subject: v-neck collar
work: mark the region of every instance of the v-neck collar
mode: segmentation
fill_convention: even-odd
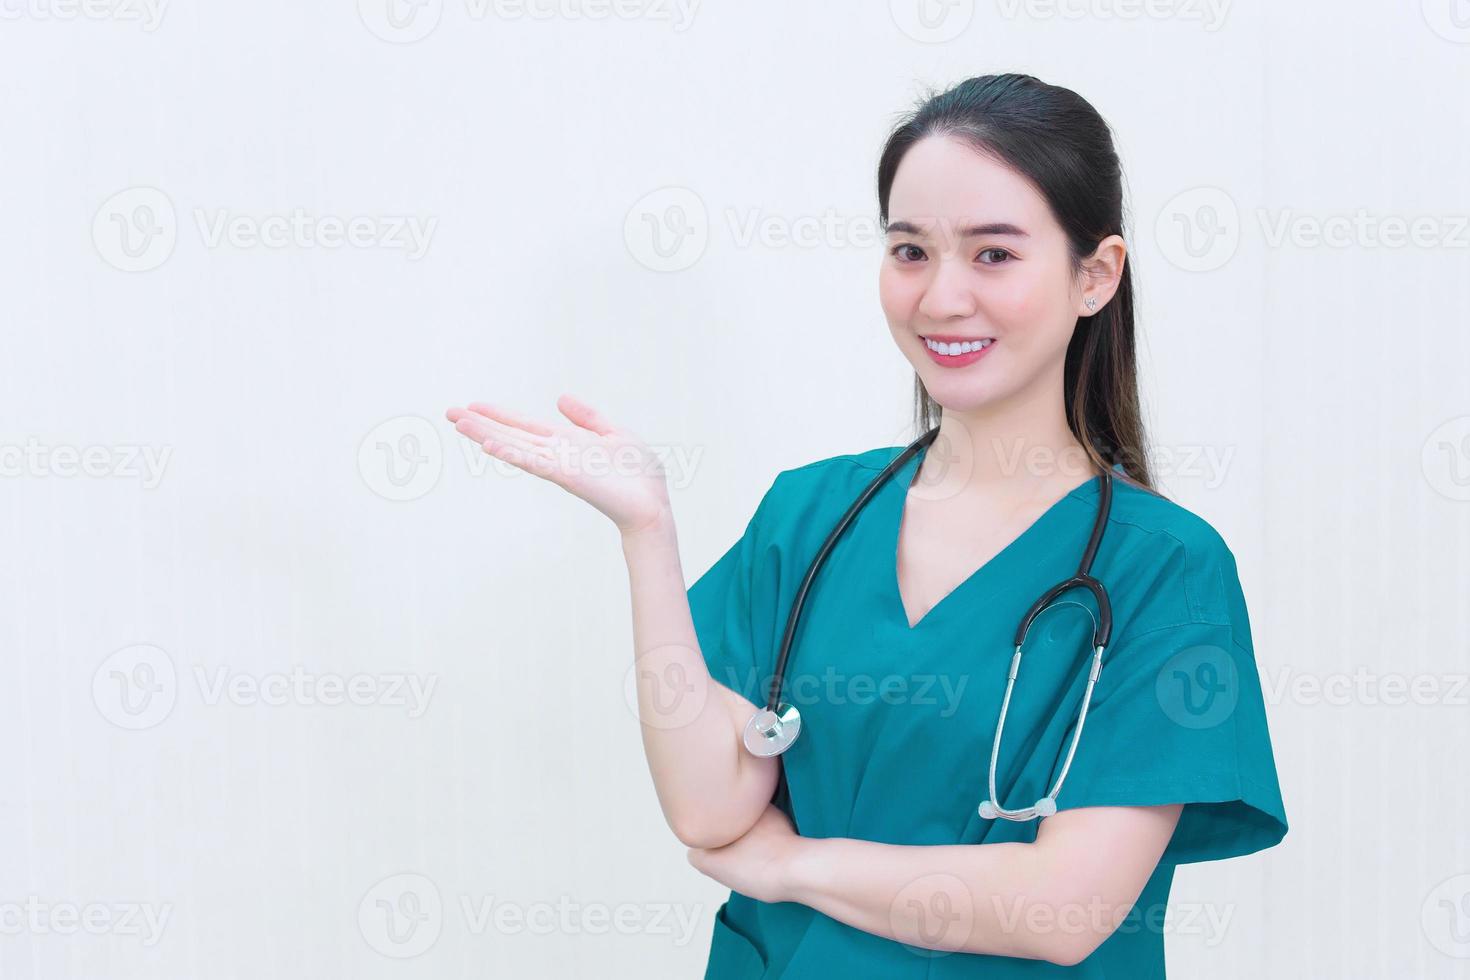
[[[888,590],[902,628],[906,633],[917,633],[955,598],[978,587],[978,583],[988,579],[995,585],[980,596],[994,595],[1012,578],[1004,572],[1026,566],[1025,546],[1044,532],[1062,516],[1069,500],[1097,499],[1101,476],[1094,475],[1053,503],[1035,520],[982,565],[975,569],[927,610],[917,622],[910,624],[899,582],[898,554],[907,496],[929,447],[925,446],[913,455],[892,477],[886,489],[892,491],[888,499],[886,532],[890,546],[887,564]],[[1034,564],[1045,556],[1034,556],[1029,563]]]

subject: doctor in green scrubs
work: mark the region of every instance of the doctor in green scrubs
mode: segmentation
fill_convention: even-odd
[[[571,426],[535,421],[483,402],[447,414],[483,450],[586,499],[618,526],[630,574],[638,704],[644,748],[663,814],[697,870],[731,889],[713,921],[705,980],[1163,978],[1169,891],[1177,865],[1245,855],[1277,844],[1287,831],[1242,585],[1233,552],[1209,522],[1156,491],[1136,380],[1133,289],[1123,228],[1121,169],[1106,122],[1076,93],[1021,74],[974,77],[922,103],[892,131],[878,163],[878,204],[886,239],[877,285],[892,341],[915,371],[916,434],[939,431],[879,486],[834,545],[807,593],[780,695],[802,713],[801,736],[780,756],[750,754],[740,735],[767,697],[790,610],[810,565],[839,518],[904,447],[895,444],[829,456],[776,474],[739,538],[686,590],[662,467],[632,472],[580,465],[584,458],[650,457],[639,438],[570,395],[558,401]],[[1090,570],[1109,593],[1113,628],[1091,699],[1084,702],[1097,600],[1086,589],[1064,592],[1029,627],[995,765],[996,802],[1011,809],[1032,806],[1067,768],[1053,815],[1027,820],[988,819],[980,812],[1018,624],[1037,597],[1079,569],[1108,474],[1112,507]],[[797,335],[781,341],[788,371],[813,368],[807,386],[829,392],[834,412],[872,394],[795,352],[830,341]],[[1068,769],[1068,747],[1084,707],[1086,723]]]
[[[691,850],[692,863],[733,890],[714,921],[706,980],[861,978],[1163,977],[1166,901],[1176,865],[1244,855],[1279,843],[1287,828],[1255,662],[1247,608],[1232,551],[1208,522],[1151,489],[1136,405],[1131,291],[1122,249],[1117,160],[1100,118],[1075,94],[1020,75],[974,78],[929,101],[894,131],[880,164],[880,206],[888,237],[879,287],[893,337],[917,371],[921,407],[939,415],[940,435],[879,488],[836,544],[812,585],[787,668],[782,697],[802,713],[801,736],[780,758],[785,792],[745,837],[723,847]],[[1037,596],[1075,572],[1093,524],[1103,466],[1113,472],[1113,508],[1091,571],[1109,590],[1115,627],[1055,816],[1023,822],[981,819],[990,752],[1018,623]],[[778,474],[739,539],[687,592],[709,676],[756,706],[764,706],[788,612],[811,560],[847,508],[903,447],[891,446],[822,459]],[[1028,633],[996,767],[1000,804],[1024,808],[1046,794],[1064,761],[1086,684],[1095,600],[1075,589],[1041,614]],[[965,502],[1030,500],[1011,522]],[[1072,447],[1093,466],[1046,468]],[[988,483],[1015,486],[1014,494],[973,490]],[[1074,280],[1059,274],[1076,255],[1082,266]]]
[[[1078,965],[958,952],[943,955],[877,935],[802,903],[796,891],[772,903],[734,892],[715,919],[708,978],[1163,976],[1162,924],[1175,865],[1247,854],[1278,842],[1286,830],[1244,602],[1233,556],[1214,529],[1189,511],[1121,479],[1115,472],[1113,509],[1092,572],[1108,587],[1116,625],[1054,821],[1076,808],[1183,805],[1175,826],[1126,919]],[[911,625],[893,571],[906,495],[927,448],[883,484],[836,545],[813,587],[788,666],[783,696],[802,713],[802,734],[782,758],[790,798],[786,811],[807,840],[838,838],[911,846],[1032,844],[1039,822],[982,821],[976,805],[988,797],[987,764],[1017,624],[1037,596],[1074,572],[1092,525],[1099,488],[1095,477],[1070,492]],[[817,461],[779,474],[743,535],[688,591],[711,677],[763,705],[787,609],[826,531],[901,446]],[[1029,631],[996,771],[1002,804],[1025,807],[1046,794],[1065,756],[1085,685],[1095,604],[1088,594],[1042,613]],[[936,936],[973,927],[986,912],[1013,923],[1080,932],[1119,914],[1083,891],[1062,903],[1016,897],[975,909],[938,879],[930,928]],[[912,878],[961,876],[960,863],[915,864]],[[986,902],[986,881],[974,880],[972,906]]]

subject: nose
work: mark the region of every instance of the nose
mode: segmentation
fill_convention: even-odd
[[[918,314],[933,323],[955,318],[972,316],[976,310],[973,276],[965,262],[959,259],[941,258],[931,263],[931,277],[925,287],[918,305]]]

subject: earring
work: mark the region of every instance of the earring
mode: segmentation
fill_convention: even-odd
[[[1085,302],[1085,304],[1090,311],[1095,311],[1097,306],[1097,299],[1094,297],[1088,297]]]

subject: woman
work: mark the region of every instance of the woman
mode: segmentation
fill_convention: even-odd
[[[631,578],[643,740],[662,809],[697,869],[733,889],[716,917],[707,978],[1162,977],[1165,907],[1175,865],[1246,854],[1278,843],[1287,830],[1254,660],[1248,616],[1232,553],[1208,522],[1152,491],[1136,391],[1132,286],[1123,236],[1120,166],[1105,121],[1077,94],[1021,74],[975,77],[925,102],[891,134],[878,166],[878,200],[886,241],[879,296],[895,343],[916,371],[919,431],[938,431],[900,464],[901,446],[837,456],[779,473],[738,541],[685,594],[662,474],[572,465],[567,453],[645,451],[637,438],[570,396],[558,404],[574,426],[539,424],[485,403],[447,414],[488,452],[557,483],[602,510],[619,526]],[[1102,502],[1112,502],[1090,571],[1107,589],[1114,626],[1090,700],[1085,698],[1099,601],[1082,588],[1063,593],[1030,624],[996,762],[996,804],[1017,809],[1043,798],[1065,770],[1053,815],[1012,821],[987,811],[991,751],[1019,622],[1037,597],[1076,572]],[[838,539],[811,586],[780,693],[801,715],[800,736],[783,755],[755,755],[742,738],[766,697],[792,602],[827,533],[890,462],[896,465]],[[1067,765],[1072,736],[1085,705],[1085,731]]]

